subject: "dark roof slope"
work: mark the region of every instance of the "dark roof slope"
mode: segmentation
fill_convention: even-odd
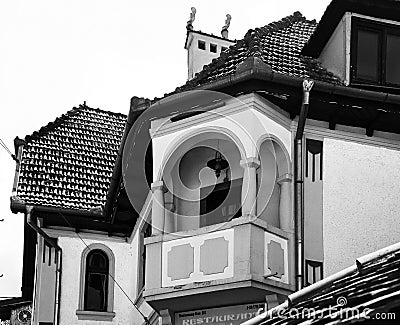
[[[12,200],[32,205],[84,210],[98,209],[104,206],[118,150],[125,126],[126,119],[125,115],[89,108],[85,104],[71,110],[62,116],[25,139],[26,143],[23,150],[20,163],[19,176],[16,195]]]
[[[313,33],[317,25],[315,20],[311,21],[307,20],[300,12],[295,12],[294,14],[286,17],[277,22],[271,23],[263,27],[248,31],[243,39],[231,46],[227,51],[223,52],[219,58],[215,59],[193,78],[178,90],[185,90],[193,87],[211,82],[235,73],[239,65],[245,61],[248,57],[256,57],[260,59],[271,67],[272,71],[293,76],[304,78],[310,78],[337,84],[341,83],[340,79],[322,67],[318,61],[314,59],[300,54],[303,47]]]
[[[262,316],[266,321],[251,322],[266,325],[278,324],[282,325],[305,324],[346,324],[362,322],[366,324],[398,324],[400,316],[400,243],[399,243],[358,259],[356,265],[331,276],[332,280],[325,279],[289,296],[288,298],[289,304],[279,306],[270,310],[268,316]],[[395,315],[380,315],[376,316],[377,313],[390,313],[395,313]],[[379,317],[387,317],[385,321],[379,321]],[[390,316],[393,322],[388,322]]]

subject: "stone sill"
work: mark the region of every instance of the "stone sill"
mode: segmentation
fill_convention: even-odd
[[[115,312],[110,312],[92,311],[78,310],[77,309],[76,314],[78,316],[78,320],[85,320],[104,321],[112,321],[115,316]]]

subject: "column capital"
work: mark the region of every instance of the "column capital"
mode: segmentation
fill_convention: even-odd
[[[152,192],[153,192],[157,190],[163,190],[161,191],[166,192],[166,188],[163,181],[156,181],[151,184],[151,188]]]
[[[292,182],[292,175],[288,173],[282,175],[277,178],[277,182],[280,186],[283,183],[288,182]]]
[[[249,157],[251,158],[248,158],[240,160],[240,165],[244,168],[248,167],[249,168],[258,168],[260,166],[260,162],[257,158],[253,157]]]

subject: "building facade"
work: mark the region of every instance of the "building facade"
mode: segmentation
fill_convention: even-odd
[[[194,30],[195,9],[187,24],[188,82],[162,99],[132,98],[130,111],[126,116],[80,106],[23,141],[16,141],[18,162],[11,209],[26,215],[23,294],[32,300],[33,324],[175,324],[239,324],[254,317],[261,308],[270,309],[285,301],[288,295],[354,264],[356,258],[400,241],[400,229],[397,219],[400,202],[398,190],[400,155],[400,62],[396,59],[400,54],[400,4],[395,1],[332,0],[318,25],[297,12],[277,22],[249,31],[242,40],[228,40],[228,17],[220,37]]]

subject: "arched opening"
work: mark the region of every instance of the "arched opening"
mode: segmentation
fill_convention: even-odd
[[[241,190],[243,174],[243,169],[240,165],[241,154],[235,142],[229,137],[222,133],[215,132],[189,138],[173,152],[165,166],[162,177],[167,190],[164,195],[165,205],[165,222],[170,224],[168,228],[174,231],[184,231],[226,222],[241,215]],[[216,157],[217,152],[221,153],[221,158],[227,162],[227,167],[217,172],[206,165]]]
[[[89,252],[86,258],[85,290],[84,305],[84,309],[90,311],[107,311],[108,299],[108,284],[109,264],[109,260],[107,255],[102,251],[97,249]]]
[[[115,315],[113,311],[114,307],[114,281],[112,281],[115,277],[115,257],[111,249],[105,245],[100,243],[92,243],[83,250],[81,257],[80,285],[78,310],[75,312],[79,320],[90,320],[91,314],[88,312],[97,312],[99,317],[103,320],[111,321]]]
[[[281,222],[282,218],[282,209],[286,211],[291,211],[290,198],[284,198],[286,201],[287,207],[282,206],[283,202],[282,195],[287,195],[287,191],[282,191],[282,181],[286,182],[290,181],[288,178],[290,174],[290,163],[288,154],[281,144],[280,144],[274,139],[266,139],[260,145],[259,150],[260,168],[257,169],[257,217],[278,228],[282,228]],[[288,184],[287,182],[284,186]]]

